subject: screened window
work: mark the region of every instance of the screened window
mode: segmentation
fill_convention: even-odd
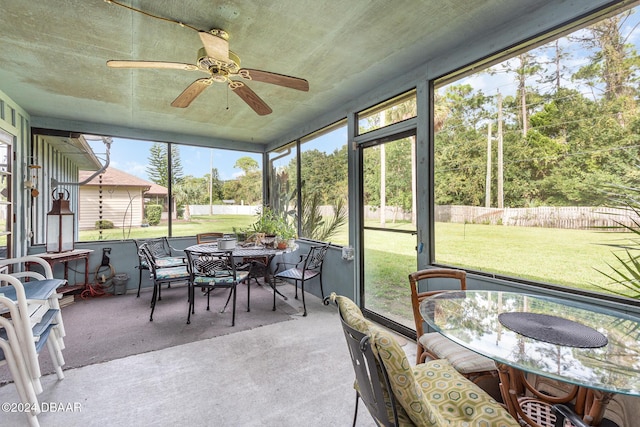
[[[269,153],[269,180],[270,184],[269,203],[270,208],[279,216],[284,216],[289,221],[296,221],[297,215],[297,202],[298,198],[297,185],[297,155],[298,151],[295,142]]]
[[[582,289],[633,296],[638,295],[638,282],[631,283],[619,275],[637,254],[638,217],[632,208],[638,208],[640,127],[638,82],[639,14],[635,8],[592,24],[503,60],[491,66],[446,84],[436,84],[434,118],[435,263],[497,275]],[[629,225],[630,229],[623,231],[619,224]]]
[[[361,135],[371,131],[415,117],[417,116],[416,103],[416,91],[414,89],[368,109],[357,113],[358,135]]]
[[[10,237],[12,230],[12,222],[11,218],[12,212],[12,196],[11,192],[12,184],[12,166],[11,162],[12,158],[12,148],[13,136],[0,128],[0,258],[6,258],[11,256]]]
[[[301,221],[300,236],[321,241],[329,241],[341,245],[348,245],[348,179],[347,175],[348,163],[347,154],[348,145],[346,120],[315,133],[301,140],[300,145],[301,179]]]
[[[229,233],[246,228],[255,220],[256,211],[262,204],[262,158],[260,154],[165,143],[113,138],[109,150],[110,163],[107,169],[80,187],[78,220],[80,241],[145,238],[164,236],[190,236],[207,231],[217,231]],[[95,154],[104,164],[106,160],[106,147],[101,138],[93,138],[88,141]],[[93,175],[95,171],[80,171],[80,182]]]

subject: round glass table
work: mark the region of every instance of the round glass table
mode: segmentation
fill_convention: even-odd
[[[584,387],[596,396],[587,414],[595,426],[600,422],[605,406],[615,393],[640,396],[640,319],[620,312],[564,299],[518,293],[494,291],[449,291],[427,298],[421,303],[420,312],[426,323],[441,334],[467,348],[494,360],[501,373],[501,382],[511,381],[509,388],[522,386],[509,377],[502,378],[502,374],[514,376],[523,372],[536,374],[574,385],[577,394]],[[505,383],[502,393],[508,400],[513,392],[508,390]]]

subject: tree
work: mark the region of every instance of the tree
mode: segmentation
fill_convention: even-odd
[[[189,204],[201,204],[207,196],[206,189],[207,191],[207,183],[204,178],[198,178],[191,176],[187,176],[182,179],[172,188],[173,192],[173,196],[176,201],[177,206],[184,206],[185,210],[183,216],[185,220],[190,220]]]
[[[262,176],[258,162],[250,157],[245,156],[238,159],[234,165],[234,167],[242,170],[243,174],[237,178],[237,185],[234,190],[234,194],[231,198],[236,200],[236,202],[242,202],[246,204],[252,204],[259,203],[262,199]]]
[[[582,68],[574,75],[574,79],[591,82],[594,86],[598,83],[604,83],[604,95],[606,99],[610,100],[625,96],[633,95],[635,91],[633,85],[636,80],[635,74],[640,63],[638,56],[632,46],[626,44],[626,39],[621,32],[622,25],[633,12],[632,10],[601,21],[587,28],[589,35],[578,39],[586,48],[595,51],[590,57],[590,62]]]
[[[154,143],[150,149],[150,154],[148,159],[149,163],[146,169],[147,174],[152,182],[165,187],[169,187],[169,161],[168,163],[169,144],[163,143]],[[177,145],[171,145],[171,161],[172,185],[178,183],[182,177],[182,169],[179,149]]]

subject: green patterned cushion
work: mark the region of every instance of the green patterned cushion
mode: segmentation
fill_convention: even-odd
[[[414,423],[419,426],[459,425],[464,426],[516,427],[520,425],[510,416],[506,410],[476,385],[462,376],[445,360],[434,360],[412,367],[405,354],[391,334],[373,325],[371,339],[378,357],[386,368],[394,395]]]
[[[437,426],[446,425],[444,421],[424,397],[422,390],[415,378],[409,362],[405,354],[391,334],[378,327],[372,325],[370,329],[372,345],[378,359],[384,366],[387,372],[392,391],[398,403],[406,412],[415,425],[422,426]]]
[[[335,292],[330,295],[330,299],[338,304],[339,309],[346,323],[363,334],[370,335],[370,328],[375,326],[370,321],[366,320],[358,306],[350,299],[346,297],[337,295],[336,296]],[[396,402],[396,410],[400,426],[412,426],[414,425],[402,406]],[[388,392],[384,383],[381,384],[388,416],[389,420],[393,420],[393,413],[391,407],[391,401]],[[357,380],[354,384],[354,388],[358,390]],[[380,378],[383,374],[379,371]]]
[[[359,307],[349,298],[332,293],[330,297],[332,301],[337,302],[341,314],[346,323],[353,328],[362,333],[367,334],[369,333],[369,326],[371,323],[365,319]]]

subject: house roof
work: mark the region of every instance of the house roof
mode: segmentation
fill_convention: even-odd
[[[145,180],[115,168],[109,166],[103,173],[96,176],[84,185],[89,186],[99,186],[99,185],[115,187],[139,187],[143,188],[143,192],[148,195],[167,195],[169,190],[165,187]],[[90,171],[79,171],[79,179],[81,183],[89,177],[96,172]]]

